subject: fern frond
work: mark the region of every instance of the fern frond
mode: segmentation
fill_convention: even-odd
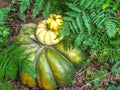
[[[43,16],[47,19],[52,12],[50,11],[52,11],[51,7],[51,3],[50,0],[47,2],[46,1],[46,5],[43,12]]]
[[[72,34],[75,34],[76,32],[72,24],[73,23],[69,23],[69,28]]]
[[[70,17],[77,17],[77,14],[79,13],[75,12],[66,12],[64,13]]]
[[[10,7],[4,7],[6,8],[1,8],[0,11],[0,51],[2,48],[2,46],[6,44],[8,40],[8,38],[7,38],[9,34],[9,28],[4,25],[7,24],[8,14],[10,10]]]
[[[9,46],[1,51],[0,52],[1,53],[0,56],[0,72],[1,70],[0,77],[0,82],[6,82],[10,80],[16,79],[17,77],[19,65],[19,61],[22,60],[25,55],[23,54],[23,50],[22,52],[20,47],[16,47],[19,46],[15,44],[17,43],[13,43],[13,44]]]
[[[74,47],[77,47],[83,42],[84,38],[84,34],[80,34],[82,33],[79,34],[78,33],[76,38],[75,36]]]
[[[0,44],[1,42],[0,47],[4,45],[7,41],[7,38],[9,34],[9,28],[4,26],[0,26]]]
[[[108,37],[110,38],[114,37],[116,33],[116,27],[117,27],[115,23],[110,21],[111,22],[107,22],[106,27],[106,29],[105,27]]]
[[[69,36],[70,35],[70,31],[69,24],[68,22],[64,22],[64,23],[59,31],[59,35],[57,36]]]
[[[0,11],[0,26],[5,24],[7,19],[8,14],[10,10],[10,7],[4,7],[6,8],[1,8]]]
[[[92,30],[92,26],[91,19],[86,12],[83,12],[83,16],[82,17],[85,25],[88,31],[88,34],[90,34]]]
[[[114,11],[118,9],[120,6],[120,0],[116,0],[113,4],[112,8]]]
[[[77,24],[79,31],[80,29],[80,33],[83,33],[84,31],[84,27],[82,18],[79,14],[76,18],[76,24],[77,22],[76,26]]]
[[[34,78],[37,78],[37,75],[35,71],[35,67],[32,61],[28,60],[22,60],[21,63],[22,66],[20,68],[20,73],[28,73]],[[22,69],[22,72],[21,71]]]
[[[33,14],[33,18],[35,18],[42,9],[44,5],[45,1],[46,0],[36,0],[34,4]]]
[[[89,0],[91,1],[86,0],[82,0],[79,5],[80,5],[80,7],[84,10],[88,9],[87,10],[95,9],[96,8],[97,9],[101,7],[104,2],[104,0],[99,0],[101,1],[97,0]]]
[[[79,9],[81,8],[78,8],[75,4],[69,3],[66,2],[67,7],[71,9],[76,12],[80,12],[78,13],[83,12]]]
[[[0,90],[12,90],[12,86],[13,86],[11,82],[0,82]]]
[[[19,14],[20,12],[19,16],[21,20],[24,20],[25,18],[25,12],[30,5],[31,0],[18,0],[20,5],[20,7]]]

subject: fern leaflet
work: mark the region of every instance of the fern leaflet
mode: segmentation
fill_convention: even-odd
[[[35,18],[42,9],[45,2],[45,0],[36,0],[34,4],[33,14],[33,18]]]

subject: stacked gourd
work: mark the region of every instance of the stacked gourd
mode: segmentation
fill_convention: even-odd
[[[41,21],[36,28],[35,24],[31,26],[30,24],[26,24],[29,26],[27,28],[23,28],[23,30],[21,30],[20,35],[17,36],[17,38],[21,46],[25,49],[25,53],[27,54],[27,60],[33,64],[28,64],[31,68],[35,68],[35,71],[37,76],[36,78],[31,75],[30,73],[26,72],[25,73],[25,68],[22,68],[20,71],[20,78],[22,82],[30,87],[33,87],[38,86],[43,89],[46,90],[54,90],[58,87],[62,87],[67,85],[70,84],[74,77],[77,69],[81,64],[81,60],[82,62],[85,58],[83,53],[79,47],[73,49],[65,50],[64,47],[64,42],[62,41],[63,37],[57,38],[58,32],[61,27],[63,23],[63,21],[61,15],[59,15],[51,14],[49,18],[46,20]]]

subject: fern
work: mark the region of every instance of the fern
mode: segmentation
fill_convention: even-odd
[[[51,4],[50,0],[47,2],[46,1],[46,5],[43,12],[43,16],[46,18],[50,17],[49,16],[52,12],[51,13],[52,9],[51,8]]]
[[[114,17],[109,15],[112,14],[113,11],[108,8],[108,9],[103,10],[101,6],[103,5],[104,1],[105,0],[101,0],[99,3],[98,0],[93,0],[89,1],[85,0],[80,1],[82,2],[77,1],[76,4],[72,3],[68,2],[70,3],[66,2],[65,5],[69,8],[67,9],[71,12],[65,12],[65,15],[68,15],[64,17],[66,18],[63,17],[63,18],[67,23],[68,21],[70,32],[74,34],[75,34],[76,37],[77,33],[81,33],[81,34],[85,32],[87,32],[86,35],[89,35],[93,33],[94,29],[98,28],[98,31],[100,31],[105,28],[108,30],[106,30],[107,34],[110,34],[110,28],[106,28],[110,25],[106,24],[106,22],[111,21],[112,23],[114,19],[112,18]],[[116,26],[118,24],[114,24],[115,27]],[[113,29],[115,29],[114,27]],[[75,38],[74,40],[76,40]],[[68,20],[65,20],[66,19]]]
[[[120,38],[119,30],[120,26],[119,19],[119,15],[116,19],[114,15],[116,15],[114,10],[110,9],[114,3],[113,4],[111,0],[110,3],[110,7],[108,7],[104,9],[102,7],[103,4],[105,3],[104,0],[98,1],[100,0],[90,0],[92,1],[83,0],[80,2],[77,0],[75,3],[71,2],[66,2],[65,4],[67,7],[66,12],[64,12],[64,18],[63,16],[64,22],[64,24],[59,33],[65,37],[68,41],[70,44],[70,42],[72,43],[74,47],[80,46],[81,44],[82,48],[82,49],[87,50],[89,49],[89,54],[91,54],[91,55],[95,53],[94,59],[106,66],[107,64],[106,62],[114,63],[118,61],[119,61],[120,56],[119,49],[120,43],[119,36]],[[63,31],[65,32],[62,32]]]
[[[115,10],[114,11],[118,9],[120,5],[120,0],[114,0],[116,1],[110,0],[106,0],[103,5],[102,8],[103,9],[105,9],[111,7],[113,9],[111,10]]]
[[[12,83],[10,82],[3,82],[1,83],[0,81],[0,89],[3,90],[12,90]]]
[[[120,6],[120,0],[116,0],[113,5],[112,8],[113,10],[117,10]]]
[[[19,69],[20,69],[20,73],[25,73],[29,73],[30,76],[34,78],[37,78],[37,75],[35,71],[35,67],[32,61],[28,60],[23,60],[19,63],[21,63],[21,65]],[[21,71],[22,69],[22,72]]]
[[[4,26],[2,27],[0,27],[0,44],[1,42],[0,47],[1,47],[7,43],[8,39],[7,38],[9,34],[9,28]]]
[[[21,20],[24,20],[25,18],[25,14],[24,14],[27,9],[30,5],[31,0],[18,0],[20,5],[20,7],[19,12],[20,12],[19,16]]]
[[[0,10],[0,26],[4,26],[2,25],[6,24],[7,17],[10,10],[10,7],[6,7],[1,9]]]
[[[7,22],[8,17],[7,17],[10,10],[10,7],[4,7],[6,8],[1,8],[0,11],[0,44],[1,42],[0,46],[0,50],[2,46],[3,48],[3,44],[4,46],[7,42],[8,41],[7,38],[9,34],[9,28],[4,25],[8,23]]]
[[[12,86],[11,81],[13,80],[19,77],[16,75],[18,75],[19,63],[19,61],[23,59],[24,57],[23,50],[22,52],[20,47],[17,47],[19,46],[15,43],[11,44],[13,45],[8,46],[8,47],[1,50],[0,53],[0,73],[1,71],[0,76],[0,89],[12,90],[11,89]]]
[[[20,5],[20,9],[19,13],[20,13],[19,17],[21,20],[25,20],[25,14],[26,10],[31,6],[29,5],[33,5],[32,15],[34,19],[41,11],[43,11],[43,15],[45,19],[46,18],[52,13],[54,13],[58,14],[62,13],[63,7],[60,6],[63,6],[65,4],[64,1],[65,0],[60,0],[62,1],[55,0],[54,2],[51,0],[34,0],[36,1],[28,0],[17,0],[20,2],[18,2]],[[15,0],[14,2],[16,2]]]
[[[34,19],[36,17],[43,7],[45,0],[36,0],[34,4],[33,15]]]
[[[116,32],[116,24],[113,22],[107,22],[106,27],[107,35],[111,38],[115,36]]]
[[[78,36],[76,38],[75,36],[74,47],[78,47],[82,42],[85,36],[83,36],[85,35],[80,33],[76,35]]]

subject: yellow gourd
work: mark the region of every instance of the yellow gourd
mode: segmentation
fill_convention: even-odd
[[[59,30],[61,26],[63,23],[62,16],[61,15],[51,14],[49,18],[47,20],[48,27],[52,30],[55,31]]]
[[[44,21],[41,21],[38,25],[36,33],[36,35],[38,39],[42,44],[51,45],[57,44],[57,43],[61,41],[63,37],[57,38],[58,32],[59,31],[54,31],[50,30],[47,26],[46,20],[42,20]]]

